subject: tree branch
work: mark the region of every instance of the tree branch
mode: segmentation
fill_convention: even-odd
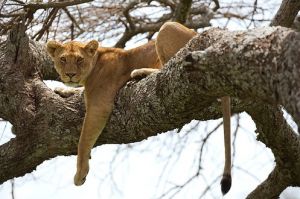
[[[180,0],[178,5],[177,6],[175,10],[174,17],[174,21],[176,21],[182,24],[185,24],[188,14],[192,4],[192,0]]]
[[[218,87],[213,84],[215,90],[219,90],[219,97],[226,94],[243,98],[247,95],[249,97],[263,100],[275,104],[282,104],[293,117],[298,125],[300,125],[300,105],[298,97],[300,94],[300,82],[294,80],[294,76],[300,76],[298,68],[300,67],[297,57],[300,53],[298,46],[300,46],[300,34],[287,29],[278,28],[267,28],[255,29],[255,31],[248,31],[254,35],[247,40],[238,44],[236,40],[240,38],[245,33],[237,32],[233,35],[225,32],[218,42],[203,51],[193,52],[187,57],[194,69],[209,75],[210,80],[207,84],[212,80],[219,83]],[[247,73],[238,73],[245,64],[248,68]],[[211,71],[217,71],[215,68],[219,69],[218,73],[211,75]],[[248,83],[242,87],[238,84],[246,82]],[[223,88],[223,84],[229,87]],[[232,41],[232,45],[228,44]],[[255,79],[252,75],[256,75]]]
[[[258,140],[259,140],[266,144],[266,146],[270,148],[275,156],[276,166],[267,179],[252,192],[246,199],[267,198],[278,198],[282,191],[286,189],[289,186],[300,186],[300,169],[299,164],[300,156],[299,152],[300,146],[300,142],[299,138],[287,123],[283,117],[283,114],[279,107],[277,109],[276,107],[260,103],[258,103],[255,107],[247,110],[247,113],[250,114],[255,123],[257,128],[256,132],[258,135]],[[297,161],[290,161],[294,159]]]
[[[62,1],[56,2],[40,3],[36,3],[20,4],[24,6],[24,8],[29,8],[37,10],[37,9],[41,9],[58,8],[64,8],[68,6],[78,5],[80,4],[87,3],[92,1],[94,0],[72,0],[68,1]]]
[[[276,26],[291,27],[294,21],[294,20],[298,13],[300,9],[300,1],[296,0],[283,0],[280,7],[275,16],[271,22],[270,26]]]
[[[163,70],[137,82],[131,81],[121,89],[115,99],[115,105],[110,119],[103,133],[95,145],[137,142],[159,133],[180,127],[193,119],[203,120],[214,119],[221,117],[220,104],[216,99],[229,94],[233,99],[233,113],[247,110],[255,120],[261,141],[271,148],[275,156],[278,170],[273,171],[271,176],[288,172],[288,176],[283,178],[270,177],[266,182],[284,178],[284,184],[276,188],[276,194],[280,192],[287,186],[300,186],[299,177],[300,154],[299,139],[284,122],[282,115],[275,107],[281,104],[293,115],[299,125],[299,110],[300,82],[299,78],[300,34],[289,29],[278,27],[270,27],[246,31],[230,32],[226,30],[212,29],[206,31],[192,39],[187,46],[168,62]],[[58,96],[45,86],[36,70],[41,63],[40,54],[45,52],[36,53],[35,45],[30,45],[26,48],[27,37],[23,35],[13,34],[5,46],[0,48],[1,67],[0,80],[0,117],[10,121],[14,125],[16,138],[0,147],[0,182],[31,172],[37,165],[50,158],[60,155],[66,155],[75,154],[80,130],[84,113],[84,107],[81,93],[65,99]],[[274,108],[266,112],[263,105]],[[265,104],[258,104],[257,101],[263,101]],[[23,50],[16,50],[21,46]],[[286,146],[292,146],[289,150]]]
[[[140,3],[148,0],[140,1],[133,1],[126,6],[122,14],[125,16],[126,21],[121,20],[125,27],[125,30],[121,38],[117,42],[114,47],[123,48],[125,47],[126,42],[130,40],[134,36],[138,34],[152,32],[157,32],[164,23],[172,19],[176,21],[180,20],[182,24],[184,24],[188,27],[193,29],[197,29],[206,27],[210,26],[210,21],[213,15],[211,9],[207,5],[203,5],[190,9],[191,1],[182,0],[182,2],[177,6],[175,11],[171,10],[171,13],[164,14],[160,18],[155,21],[151,22],[151,20],[142,20],[134,17],[130,15],[130,11],[131,11]],[[195,16],[196,15],[201,15],[202,17],[196,20],[187,20],[188,14]]]

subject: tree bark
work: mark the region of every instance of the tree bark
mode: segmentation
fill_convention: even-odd
[[[233,97],[232,113],[247,111],[256,123],[259,140],[266,144],[273,151],[277,165],[266,181],[253,191],[247,198],[276,198],[288,186],[300,186],[300,138],[286,123],[278,106],[282,104],[300,126],[300,105],[299,101],[300,91],[300,34],[286,28],[276,27],[268,27],[246,31],[240,31],[232,32],[214,28],[204,32],[194,38],[172,59],[168,62],[162,71],[139,81],[130,81],[121,89],[115,99],[115,105],[110,119],[104,131],[98,140],[96,146],[104,144],[116,144],[137,142],[159,133],[178,128],[194,119],[205,120],[221,118],[220,102],[216,99],[226,95]],[[11,178],[21,176],[31,171],[43,161],[59,155],[66,155],[75,154],[80,131],[84,115],[84,106],[81,92],[68,98],[63,98],[56,94],[43,83],[43,78],[50,79],[57,79],[50,60],[45,51],[40,45],[29,40],[21,26],[10,33],[7,42],[0,45],[0,117],[12,123],[14,127],[15,138],[0,147],[0,184]],[[276,185],[276,191],[269,190],[271,185]]]
[[[270,25],[272,26],[276,26],[291,27],[294,21],[294,20],[298,13],[300,9],[300,1],[296,0],[283,0],[278,11],[277,12]]]
[[[291,128],[286,122],[282,116],[282,111],[278,108],[271,106],[267,104],[257,104],[256,109],[246,109],[247,112],[252,118],[256,124],[257,128],[256,132],[258,135],[258,140],[259,140],[266,144],[267,147],[271,148],[274,155],[275,156],[276,166],[267,179],[256,188],[246,199],[267,198],[279,198],[280,193],[288,186],[299,186],[300,179],[299,150],[300,149],[299,136],[294,133]],[[293,161],[294,158],[297,161]]]
[[[176,7],[174,15],[174,21],[178,22],[182,24],[185,24],[188,14],[192,4],[192,0],[180,0],[178,5]]]

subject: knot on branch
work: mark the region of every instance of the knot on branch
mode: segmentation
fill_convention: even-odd
[[[21,63],[27,60],[23,58],[27,58],[28,52],[29,43],[29,39],[25,32],[26,30],[26,28],[24,24],[20,23],[12,28],[8,35],[7,41],[6,42],[6,46],[7,50],[6,53],[7,57],[12,59],[13,63]]]
[[[25,78],[33,76],[39,69],[38,68],[40,63],[35,63],[42,57],[39,57],[35,56],[42,53],[37,53],[32,50],[30,43],[32,43],[26,33],[26,26],[22,23],[20,23],[12,28],[9,33],[6,42],[6,47],[5,56],[6,60],[10,63],[12,63],[10,67],[11,67],[12,71],[16,71],[14,72],[20,71]],[[34,49],[36,48],[35,46]]]

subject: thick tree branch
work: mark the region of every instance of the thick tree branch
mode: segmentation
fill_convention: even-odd
[[[279,196],[284,189],[289,186],[299,186],[300,182],[300,153],[299,155],[300,143],[299,136],[296,135],[291,128],[287,123],[283,117],[283,114],[279,107],[277,109],[276,107],[260,103],[258,103],[255,108],[248,109],[247,112],[249,113],[256,124],[257,129],[256,132],[258,135],[258,140],[259,140],[266,144],[267,147],[271,148],[274,155],[275,156],[276,166],[275,168],[266,180],[253,191],[246,199],[267,198],[279,198]],[[295,161],[290,161],[294,159]]]
[[[216,99],[227,94],[234,98],[233,112],[239,112],[247,110],[258,125],[259,138],[271,148],[275,155],[278,171],[280,175],[288,170],[290,175],[284,178],[268,178],[274,183],[272,179],[284,179],[285,184],[278,187],[277,192],[281,192],[287,185],[300,186],[299,177],[300,154],[299,139],[284,122],[281,113],[276,109],[271,109],[263,115],[263,104],[258,105],[256,101],[262,101],[272,107],[281,104],[293,115],[299,126],[299,120],[300,64],[298,60],[300,53],[300,34],[285,28],[276,27],[256,29],[246,32],[230,32],[225,30],[211,29],[192,39],[188,45],[179,52],[175,58],[171,59],[163,70],[140,81],[131,81],[120,90],[115,100],[115,106],[108,124],[96,145],[115,143],[126,143],[137,142],[159,133],[179,127],[193,119],[204,120],[220,118],[220,104]],[[22,51],[17,50],[19,46],[26,47],[27,37],[18,34],[0,48],[0,66],[3,71],[0,75],[0,116],[10,121],[15,127],[16,138],[0,147],[0,183],[14,177],[19,176],[31,171],[44,160],[60,155],[76,154],[76,147],[84,113],[82,98],[80,94],[64,99],[55,94],[43,84],[36,70],[41,63],[40,58],[44,52],[36,53],[35,45],[30,45]],[[283,145],[294,146],[289,150]],[[278,139],[273,145],[273,139]],[[270,115],[271,119],[264,119]]]
[[[192,4],[192,0],[180,0],[178,5],[177,6],[175,10],[174,17],[174,21],[176,21],[182,24],[184,24],[185,23],[190,9]]]
[[[270,26],[276,26],[291,27],[294,21],[294,20],[298,13],[300,9],[300,1],[296,0],[283,0],[280,7],[275,16],[271,22]]]
[[[300,53],[298,46],[300,45],[300,34],[284,28],[262,28],[247,32],[254,37],[249,37],[238,44],[238,42],[245,33],[241,32],[231,33],[220,31],[218,32],[223,32],[222,36],[218,42],[203,51],[193,52],[186,57],[193,69],[205,74],[209,80],[206,84],[213,87],[214,90],[219,90],[219,95],[230,94],[230,96],[237,96],[241,98],[249,97],[256,98],[276,104],[282,104],[293,117],[298,125],[300,124],[300,105],[299,101],[300,89],[300,82],[294,79],[299,76],[300,64],[297,57]],[[211,74],[217,67],[219,71],[217,73]],[[241,70],[244,66],[248,66],[246,71]],[[239,85],[243,82],[243,86]]]
[[[60,79],[54,67],[54,64],[52,60],[46,52],[46,50],[45,45],[39,43],[34,41],[30,40],[30,50],[34,51],[32,53],[39,58],[34,60],[37,62],[38,62],[37,65],[39,73],[42,75],[42,79],[45,80],[58,80]]]

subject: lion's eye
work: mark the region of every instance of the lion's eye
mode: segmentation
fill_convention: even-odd
[[[60,60],[61,63],[65,64],[66,62],[66,58],[65,57],[61,57]]]
[[[84,62],[84,58],[80,57],[78,57],[77,62],[78,64],[82,64]]]

